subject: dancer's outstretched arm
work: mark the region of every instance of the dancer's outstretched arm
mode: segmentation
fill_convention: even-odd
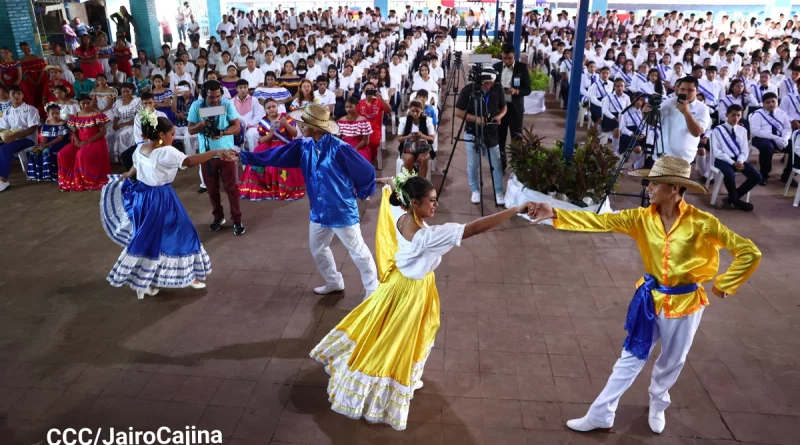
[[[240,152],[238,156],[242,164],[263,167],[295,168],[300,167],[304,146],[304,138],[300,138],[294,140],[283,146],[260,152]]]
[[[648,211],[647,209],[632,209],[624,210],[619,213],[605,213],[599,215],[593,212],[560,210],[553,209],[550,205],[543,203],[533,203],[533,209],[527,213],[532,220],[531,224],[537,224],[548,219],[554,219],[553,224],[555,228],[562,230],[593,232],[617,232],[633,236],[636,231],[636,221],[641,210]]]
[[[462,238],[465,239],[487,231],[492,228],[506,221],[512,217],[520,213],[525,214],[530,212],[533,205],[533,203],[525,203],[519,206],[510,208],[501,212],[479,218],[467,224],[466,224]]]

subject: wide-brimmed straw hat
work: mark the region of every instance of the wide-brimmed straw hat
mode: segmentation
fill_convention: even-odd
[[[297,121],[318,129],[335,135],[339,135],[339,126],[332,118],[330,111],[327,107],[319,104],[311,103],[303,108],[290,113],[289,116]]]
[[[629,173],[630,176],[641,177],[652,180],[680,186],[701,193],[708,193],[707,188],[702,184],[690,179],[691,171],[691,165],[683,159],[670,156],[664,156],[658,158],[651,169],[641,169],[635,170]]]
[[[44,69],[45,72],[47,72],[52,69],[54,69],[58,71],[63,73],[65,71],[60,66],[54,65],[47,65]]]

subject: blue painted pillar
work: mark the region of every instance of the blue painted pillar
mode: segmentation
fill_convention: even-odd
[[[598,11],[602,13],[604,15],[606,10],[608,9],[608,0],[592,0],[591,5],[591,12],[594,12]],[[792,0],[787,0],[790,1]]]
[[[220,36],[217,34],[216,29],[217,25],[222,19],[222,13],[223,9],[221,3],[222,0],[207,0],[207,11],[209,31],[209,36],[216,36],[218,40]],[[197,17],[194,18],[197,20]]]
[[[577,16],[578,22],[576,26],[576,31],[573,48],[573,67],[570,74],[568,103],[563,154],[566,161],[571,162],[574,152],[577,127],[578,114],[580,103],[580,88],[583,71],[584,51],[587,29],[589,2],[591,0],[579,0],[579,8]]]
[[[0,0],[0,27],[3,31],[0,35],[0,46],[5,46],[9,48],[17,59],[22,56],[19,46],[20,42],[26,42],[31,46],[32,52],[41,56],[43,52],[33,13],[33,8],[30,0]]]
[[[374,3],[374,7],[379,8],[380,8],[383,17],[388,17],[389,11],[389,1],[387,0],[375,0]],[[404,11],[395,11],[399,14],[400,14]]]
[[[520,56],[521,44],[522,24],[523,8],[523,1],[517,0],[515,11],[515,18],[514,29],[513,42],[515,53],[515,60],[519,60]]]
[[[777,18],[781,13],[784,13],[786,17],[791,17],[791,12],[792,0],[775,0],[766,3],[764,11],[765,15],[764,17],[773,17]]]
[[[134,19],[136,26],[131,28],[135,38],[134,42],[138,49],[142,49],[146,51],[149,57],[154,59],[162,54],[161,47],[161,37],[159,21],[156,8],[156,0],[130,0],[130,12]]]
[[[498,0],[496,2],[496,14],[494,24],[494,39],[492,40],[496,40],[498,39],[499,27],[499,21],[500,1]]]

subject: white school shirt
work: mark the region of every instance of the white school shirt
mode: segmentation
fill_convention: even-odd
[[[24,103],[17,107],[9,106],[0,118],[0,129],[5,130],[24,130],[33,127],[37,127],[41,125],[41,121],[37,109],[30,105]],[[34,132],[24,138],[31,141],[35,144],[38,137],[38,132]]]
[[[255,68],[252,72],[247,68],[246,68],[240,72],[240,78],[248,81],[248,88],[253,89],[257,88],[260,83],[263,83],[264,79],[264,73],[259,68]]]
[[[710,140],[710,147],[713,152],[714,158],[725,162],[731,165],[738,161],[747,162],[749,158],[749,143],[746,128],[740,125],[736,125],[733,129],[730,124],[726,122],[712,130]],[[734,133],[734,139],[730,135],[732,128]]]
[[[778,91],[774,84],[768,84],[766,88],[762,90],[759,82],[752,82],[748,87],[758,106],[761,106],[763,103],[763,95],[769,92],[775,93],[777,95]]]
[[[700,138],[700,136],[694,136],[688,131],[684,116],[676,109],[677,101],[677,97],[664,99],[660,108],[662,121],[664,150],[667,155],[679,157],[690,163],[695,159]],[[709,109],[705,104],[697,100],[693,100],[689,105],[689,110],[695,120],[700,126],[702,131],[706,131],[711,125],[711,121]]]
[[[635,130],[630,130],[630,127],[640,128],[641,123],[643,116],[641,110],[634,107],[632,107],[620,117],[620,133],[632,138]],[[646,133],[645,143],[652,144],[656,136],[656,132],[653,126],[647,125],[642,128],[642,133]]]
[[[602,100],[607,96],[613,93],[613,84],[610,80],[605,82],[605,86],[603,80],[599,80],[589,87],[589,98],[592,103],[593,104],[599,107],[602,107]]]
[[[784,97],[781,102],[779,108],[785,112],[788,116],[790,121],[800,121],[800,94],[796,93],[792,93],[794,94],[789,94]],[[800,147],[797,148],[800,150]]]
[[[321,95],[318,90],[314,91],[315,102],[321,105],[327,106],[331,105],[335,105],[336,101],[336,97],[334,92],[328,89],[326,89],[325,93]]]
[[[706,101],[706,105],[712,108],[716,108],[718,104],[721,91],[718,83],[710,81],[706,78],[702,78],[698,80],[699,86],[699,91],[703,93],[705,97]]]
[[[260,65],[260,70],[265,74],[271,71],[275,73],[276,77],[279,77],[282,69],[282,66],[277,61],[273,59],[272,63],[266,63],[266,61]]]
[[[195,84],[193,76],[188,72],[184,71],[184,74],[181,76],[179,76],[173,71],[168,75],[170,87],[173,91],[176,91],[179,82],[184,81],[188,81],[193,92],[195,88]]]
[[[141,123],[140,119],[134,119],[133,132],[134,136],[134,140],[137,145],[142,143],[146,141],[142,134]],[[154,110],[157,117],[162,117],[167,118],[166,114],[158,110]]]
[[[769,113],[765,109],[761,109],[752,114],[749,119],[751,130],[753,137],[758,137],[774,141],[781,147],[786,147],[792,132],[791,123],[787,114],[782,110],[778,108],[773,112],[773,116],[769,117]],[[773,125],[769,122],[779,124],[780,135],[773,135]]]
[[[605,97],[602,102],[602,112],[604,116],[614,120],[614,113],[621,113],[630,103],[630,99],[628,95],[623,93],[621,96],[616,96],[618,95],[612,93],[611,95]]]
[[[778,94],[779,100],[783,101],[785,96],[788,94],[794,94],[798,93],[797,87],[790,77],[786,77],[778,85]]]

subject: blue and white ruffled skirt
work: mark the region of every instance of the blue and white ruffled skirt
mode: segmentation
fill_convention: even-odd
[[[109,183],[101,190],[101,217],[105,232],[113,242],[125,248],[107,277],[111,285],[117,287],[127,285],[136,290],[145,290],[151,287],[160,288],[185,288],[196,280],[204,281],[212,269],[209,257],[202,245],[192,222],[171,185],[153,187],[140,182],[123,180],[117,175],[111,175]]]

